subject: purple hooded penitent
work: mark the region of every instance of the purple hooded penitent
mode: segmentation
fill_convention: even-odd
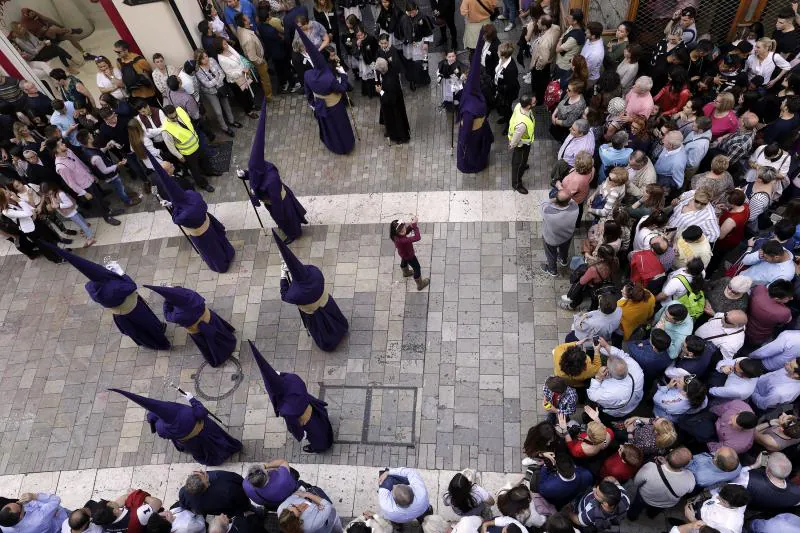
[[[220,366],[231,356],[236,347],[235,328],[223,319],[213,311],[209,309],[210,317],[209,322],[199,321],[205,311],[206,307],[204,298],[194,291],[181,287],[166,287],[146,285],[144,286],[164,297],[163,311],[166,320],[177,324],[185,328],[189,328],[196,324],[196,332],[190,332],[190,336],[208,363],[213,367]]]
[[[333,431],[327,414],[326,403],[309,394],[306,385],[298,375],[291,373],[278,373],[266,360],[251,341],[248,341],[254,358],[259,368],[268,395],[276,415],[284,418],[288,431],[294,436],[297,441],[302,441],[304,434],[309,442],[308,451],[320,453],[328,449],[333,445]],[[312,408],[311,418],[304,426],[300,424],[300,419],[310,404]]]
[[[306,209],[299,202],[290,188],[282,183],[278,169],[270,162],[264,159],[266,116],[266,99],[262,104],[261,113],[248,164],[248,178],[255,197],[263,203],[278,227],[285,233],[287,244],[301,236],[302,232],[301,224],[305,222]]]
[[[458,110],[460,123],[457,147],[457,169],[464,173],[475,173],[480,172],[488,166],[489,155],[494,137],[487,119],[488,111],[485,99],[480,87],[480,81],[481,65],[480,60],[481,54],[477,51],[473,57],[468,75],[462,92]],[[482,30],[476,46],[476,51],[482,50],[484,42]],[[475,120],[482,120],[481,125],[475,129]]]
[[[309,103],[314,109],[314,113],[319,125],[320,139],[330,151],[339,154],[347,154],[353,150],[355,143],[355,139],[346,108],[346,92],[351,88],[346,76],[334,72],[317,47],[313,45],[302,29],[296,26],[296,30],[302,41],[314,67],[304,73],[304,79],[305,93]],[[323,99],[313,95],[325,96],[337,94],[341,97],[335,105],[328,107]]]
[[[191,397],[189,406],[174,402],[153,399],[118,389],[108,389],[120,394],[147,410],[147,421],[151,426],[151,430],[163,438],[171,440],[178,451],[190,454],[197,463],[209,466],[216,466],[223,463],[242,448],[242,443],[229,435],[208,417],[208,412],[201,402]]]
[[[288,268],[291,279],[281,279],[280,287],[282,300],[286,302],[301,306],[316,304],[325,293],[325,280],[321,271],[313,265],[303,265],[288,247],[281,241],[273,229],[273,237]],[[347,333],[349,326],[348,321],[341,312],[332,295],[328,295],[326,303],[307,314],[300,308],[300,314],[304,325],[315,342],[323,351],[333,351]]]
[[[84,286],[92,300],[107,308],[116,308],[123,305],[130,296],[136,292],[137,286],[133,280],[127,275],[119,275],[100,265],[72,253],[55,247],[50,247],[90,280]],[[142,298],[137,295],[135,305],[129,312],[121,312],[129,309],[121,309],[113,314],[113,320],[121,333],[129,337],[138,345],[157,350],[166,350],[170,348],[170,343],[163,333],[167,325],[160,321]]]
[[[204,225],[208,216],[209,222],[208,228],[203,234],[196,236],[190,235],[189,237],[198,250],[201,257],[210,269],[219,273],[228,272],[235,253],[234,249],[226,236],[225,227],[212,215],[208,213],[208,207],[201,194],[194,191],[186,191],[181,188],[174,179],[168,175],[154,157],[148,153],[155,172],[153,178],[167,197],[163,198],[172,203],[172,219],[174,223],[186,228],[197,229]]]

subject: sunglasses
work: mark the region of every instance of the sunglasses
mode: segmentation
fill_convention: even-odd
[[[708,205],[708,202],[702,202],[695,200],[694,202],[696,206],[704,207]]]
[[[697,376],[693,374],[689,374],[685,376],[684,377],[684,384],[687,385],[691,383]]]

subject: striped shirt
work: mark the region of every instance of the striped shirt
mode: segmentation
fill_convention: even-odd
[[[718,238],[720,234],[720,227],[713,207],[710,203],[702,209],[693,211],[685,211],[685,209],[694,196],[694,191],[689,191],[680,196],[681,200],[673,211],[668,223],[668,227],[673,227],[677,228],[677,234],[681,234],[683,230],[690,226],[695,225],[700,227],[710,242],[715,242]]]

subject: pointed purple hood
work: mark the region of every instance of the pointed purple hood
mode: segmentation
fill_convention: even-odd
[[[278,247],[278,248],[283,259],[287,266],[292,277],[292,283],[298,282],[302,283],[309,278],[308,267],[301,262],[294,254],[289,247],[279,237],[274,229],[272,231],[274,241]]]
[[[248,177],[251,187],[257,199],[268,200],[273,206],[278,204],[281,200],[281,188],[282,184],[278,170],[272,163],[264,159],[266,130],[266,101],[263,101],[256,133],[251,150],[250,158],[248,162]]]
[[[312,43],[308,37],[299,26],[295,25],[296,31],[304,45],[305,49],[308,54],[315,71],[331,70],[331,67],[317,47]]]
[[[315,265],[303,265],[291,250],[278,236],[273,229],[273,238],[291,274],[291,284],[282,295],[283,301],[297,305],[307,305],[315,302],[322,296],[325,286],[325,280],[321,271]]]
[[[133,393],[115,388],[107,389],[122,395],[142,407],[147,411],[154,414],[166,422],[171,422],[176,419],[182,410],[187,409],[184,405],[174,402],[153,399]]]
[[[202,316],[206,308],[204,299],[201,295],[194,291],[183,287],[168,287],[148,285],[143,286],[164,297],[163,311],[167,321],[175,323],[183,327],[189,327],[196,323],[198,319]]]
[[[272,404],[276,416],[279,416],[279,407],[284,394],[283,382],[280,375],[274,369],[266,360],[255,346],[251,340],[248,340],[252,354],[259,368],[266,391]]]
[[[473,56],[468,75],[462,92],[460,104],[460,111],[471,115],[475,117],[480,116],[485,116],[488,110],[485,98],[480,87],[481,61],[481,57],[484,44],[483,30],[481,30]]]
[[[165,196],[165,200],[172,202],[172,219],[174,223],[185,227],[198,228],[205,222],[208,207],[201,194],[194,191],[187,191],[181,188],[175,179],[167,174],[151,153],[147,153],[155,170],[153,178]]]
[[[85,285],[85,290],[94,301],[107,308],[116,307],[122,304],[125,299],[136,290],[137,286],[129,276],[125,275],[120,276],[101,265],[67,251],[40,241],[41,245],[48,246],[66,260],[79,271],[90,280]]]

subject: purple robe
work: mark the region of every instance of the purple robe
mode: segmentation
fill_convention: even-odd
[[[179,201],[173,201],[172,219],[174,223],[189,228],[198,228],[205,223],[205,217],[208,216],[210,224],[207,230],[200,236],[189,236],[190,240],[195,244],[201,257],[210,269],[219,273],[227,272],[235,254],[234,249],[227,237],[224,225],[217,220],[214,216],[208,213],[208,207],[202,196],[194,191],[185,191],[184,198]]]
[[[282,383],[283,393],[279,395],[270,394],[270,398],[277,410],[277,414],[284,418],[288,431],[300,442],[305,436],[309,443],[310,451],[315,453],[327,451],[333,444],[333,432],[326,408],[327,403],[309,394],[305,384],[300,377],[292,373],[280,373]],[[309,404],[312,408],[312,414],[305,426],[300,424],[300,419]]]
[[[325,351],[333,351],[338,345],[348,332],[349,324],[336,303],[333,296],[329,295],[327,303],[310,314],[300,311],[302,321],[307,330],[319,348]],[[290,282],[286,279],[281,279],[281,296],[283,301],[297,305],[306,305],[316,302],[323,294],[325,283],[321,271],[312,265],[305,266],[310,272],[310,279]]]
[[[190,401],[191,406],[175,404],[176,408],[173,416],[169,419],[162,418],[152,412],[147,412],[147,420],[158,435],[163,438],[171,440],[176,448],[180,451],[191,455],[196,462],[208,466],[217,466],[223,463],[242,449],[242,443],[227,433],[208,417],[208,412],[201,402],[193,397]],[[187,440],[181,440],[192,432],[198,421],[203,421],[203,429],[195,436]]]
[[[264,161],[265,167],[262,169],[265,175],[263,179],[253,179],[254,172],[250,171],[250,184],[257,198],[262,201],[276,224],[286,236],[286,244],[291,242],[302,235],[301,224],[306,221],[305,216],[307,211],[297,199],[292,190],[281,181],[278,169],[270,162]]]
[[[307,71],[304,75],[305,91],[309,103],[314,109],[314,114],[319,126],[320,139],[330,151],[341,155],[350,153],[355,145],[355,139],[352,127],[347,112],[347,92],[351,87],[345,76],[336,74],[327,67],[319,70],[315,69]],[[339,94],[342,98],[333,106],[327,107],[323,100],[315,97],[314,93],[322,95]]]
[[[210,319],[208,323],[202,321],[197,325],[198,333],[190,333],[191,338],[207,362],[213,367],[217,367],[223,364],[232,354],[236,347],[236,338],[233,333],[236,329],[216,314],[213,310],[210,310]],[[166,320],[187,328],[197,323],[204,313],[206,307],[204,298],[194,291],[180,287],[158,287],[146,286],[165,296],[163,310]],[[178,296],[174,302],[169,299],[173,295]]]
[[[494,136],[488,121],[488,108],[480,86],[480,54],[476,53],[473,58],[468,76],[461,94],[458,110],[458,118],[460,122],[457,146],[457,169],[463,173],[477,173],[483,171],[488,165],[491,146],[494,141]],[[473,121],[480,118],[484,118],[483,123],[477,130],[473,130]],[[475,50],[483,50],[483,35],[482,30]]]
[[[169,341],[164,334],[167,325],[158,319],[148,305],[141,297],[137,295],[137,304],[131,312],[126,314],[113,314],[113,320],[121,333],[131,338],[137,345],[156,350],[168,350],[171,346]],[[119,279],[107,279],[100,281],[89,281],[85,284],[85,288],[92,300],[107,308],[117,307],[123,303],[127,297],[136,291],[137,286],[129,276],[124,275]]]

